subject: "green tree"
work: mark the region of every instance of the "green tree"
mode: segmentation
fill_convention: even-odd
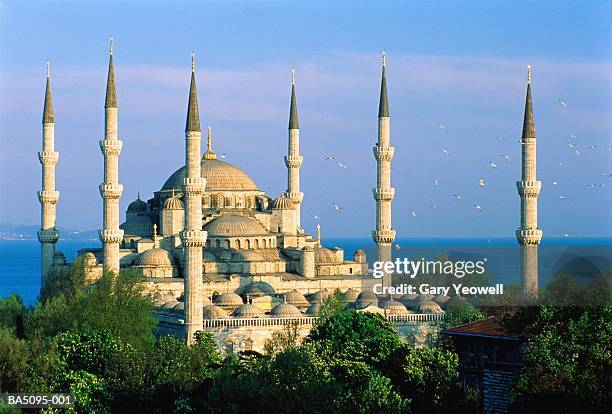
[[[0,393],[13,392],[17,392],[21,387],[27,376],[29,355],[27,342],[16,337],[10,328],[0,326]]]
[[[6,327],[14,330],[18,337],[23,337],[23,315],[26,309],[20,296],[15,294],[11,294],[5,298],[0,298],[0,327]]]

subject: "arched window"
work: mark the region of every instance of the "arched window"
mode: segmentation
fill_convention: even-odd
[[[245,351],[252,351],[253,349],[253,342],[249,337],[244,343],[244,347]]]
[[[259,249],[259,240],[257,239],[254,240],[255,249]]]
[[[247,249],[251,249],[251,243],[250,239],[246,239],[246,247]]]
[[[217,239],[216,238],[215,243],[216,248],[220,248],[221,247],[220,242],[220,241],[221,240]]]
[[[267,243],[266,239],[263,239],[262,241],[263,245],[263,249],[266,249],[267,247]]]
[[[226,208],[228,207],[232,207],[233,203],[232,204],[232,199],[230,197],[226,197],[224,198],[225,202],[225,206]]]
[[[236,247],[237,249],[241,249],[241,242],[240,240],[236,240]]]
[[[226,352],[228,355],[234,353],[234,344],[232,340],[227,340],[226,343]]]
[[[211,246],[211,242],[212,241],[208,240],[206,242],[206,248],[210,248]]]
[[[228,239],[227,238],[224,242],[224,244],[226,249],[230,249],[231,248],[230,244],[230,240]]]

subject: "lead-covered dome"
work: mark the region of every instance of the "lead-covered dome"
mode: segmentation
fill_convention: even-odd
[[[270,313],[271,316],[280,317],[298,317],[303,316],[299,309],[295,306],[291,304],[287,303],[281,303],[272,309]]]
[[[143,266],[173,266],[174,260],[171,254],[166,250],[158,248],[153,248],[148,250],[147,250],[140,254],[136,261],[136,265]]]
[[[315,247],[315,264],[338,264],[341,262],[334,253],[330,250],[326,248],[322,247]]]
[[[182,210],[184,209],[184,205],[182,201],[176,196],[172,196],[166,200],[164,204],[163,209],[170,210]]]
[[[204,230],[208,232],[208,237],[234,237],[239,236],[266,235],[268,233],[261,223],[250,217],[242,215],[225,214],[211,221],[204,226]]]
[[[219,191],[257,191],[257,187],[254,181],[243,171],[237,167],[225,162],[214,159],[203,159],[201,162],[201,176],[206,178],[206,192]],[[175,190],[181,192],[186,172],[184,166],[174,172],[166,181],[161,190],[166,191]]]
[[[140,199],[140,195],[136,200],[132,202],[128,205],[127,212],[134,213],[142,213],[147,211],[147,203],[144,201]]]

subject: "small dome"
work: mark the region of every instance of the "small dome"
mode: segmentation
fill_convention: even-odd
[[[174,265],[174,259],[170,253],[166,250],[158,248],[154,248],[145,251],[137,258],[136,263],[137,266],[161,266],[170,267]]]
[[[284,295],[285,302],[292,305],[299,306],[306,306],[308,305],[308,301],[306,299],[304,295],[295,290],[291,290],[293,291],[286,292]]]
[[[216,262],[218,259],[211,251],[205,248],[204,250],[203,248],[203,260],[206,261],[212,261]]]
[[[243,305],[243,301],[241,297],[237,294],[232,292],[227,292],[214,297],[213,298],[213,303],[220,306],[225,307],[237,307]]]
[[[322,247],[316,247],[315,250],[315,264],[339,264],[340,262],[334,253],[330,250],[326,248]]]
[[[453,296],[444,303],[444,307],[447,309],[454,308],[458,308],[472,305],[469,302],[465,297],[461,296]]]
[[[311,316],[316,316],[319,312],[321,308],[321,303],[319,302],[312,302],[308,307],[305,313],[306,315]]]
[[[343,293],[344,301],[348,303],[353,302],[357,300],[359,296],[359,291],[352,289],[349,288],[348,290]]]
[[[139,195],[138,198],[134,201],[130,203],[127,209],[127,212],[134,213],[142,213],[147,211],[147,203],[139,198],[141,197]]]
[[[275,290],[269,283],[265,282],[255,282],[244,287],[241,294],[244,296],[248,295],[249,296],[258,296],[271,295],[275,294]]]
[[[322,302],[331,295],[331,291],[330,293],[329,290],[325,289],[322,290],[317,292],[311,295],[309,298],[310,303],[320,303]]]
[[[132,217],[125,222],[120,225],[120,229],[124,230],[124,235],[128,236],[129,235],[134,236],[149,237],[153,237],[153,222],[149,216],[145,214],[140,214],[135,217]]]
[[[440,294],[433,297],[432,300],[440,305],[444,304],[444,303],[450,299],[450,297],[442,294]]]
[[[177,305],[181,303],[181,302],[174,300],[173,301],[169,301],[163,304],[162,307],[164,309],[172,309]]]
[[[97,260],[95,256],[92,252],[87,252],[81,256],[83,261],[83,264],[88,267],[92,267],[97,265]]]
[[[397,301],[391,300],[390,300],[385,303],[383,310],[384,309],[386,314],[389,315],[404,315],[409,313],[406,307],[401,303]]]
[[[163,209],[170,210],[184,210],[184,205],[182,201],[176,196],[174,196],[167,199],[164,204]]]
[[[367,290],[362,292],[358,295],[358,299],[365,299],[374,300],[378,301],[378,297],[373,291]]]
[[[377,307],[378,305],[378,297],[374,292],[370,291],[362,291],[355,302],[355,307],[358,309],[362,309],[368,306],[372,306]]]
[[[206,319],[220,319],[225,318],[228,316],[227,312],[220,307],[221,306],[211,305],[207,305],[203,307],[203,318]]]
[[[281,303],[272,309],[270,313],[271,316],[280,317],[296,317],[303,316],[299,309],[295,306],[291,304],[287,303]]]
[[[295,205],[292,200],[291,201],[288,197],[282,196],[280,196],[280,197],[273,201],[273,208],[276,209],[294,209]]]
[[[302,251],[314,251],[314,248],[310,246],[306,246],[302,248]]]
[[[433,313],[438,314],[443,312],[439,305],[436,303],[430,300],[424,300],[426,301],[421,301],[418,305],[416,309],[418,313]]]
[[[260,308],[252,304],[243,304],[234,310],[231,315],[235,317],[242,318],[257,318],[265,316],[264,311]]]
[[[225,214],[213,220],[204,225],[204,229],[208,232],[208,237],[228,237],[262,235],[267,235],[268,231],[255,219],[248,216],[231,214]]]

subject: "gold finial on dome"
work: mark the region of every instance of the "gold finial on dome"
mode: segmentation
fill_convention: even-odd
[[[320,224],[317,224],[317,246],[320,247],[321,247],[321,235]]]
[[[207,160],[214,160],[218,158],[212,149],[212,129],[210,125],[208,126],[207,145],[207,150],[204,154],[204,159]]]
[[[527,66],[527,83],[530,84],[531,80],[531,66],[529,63]]]

